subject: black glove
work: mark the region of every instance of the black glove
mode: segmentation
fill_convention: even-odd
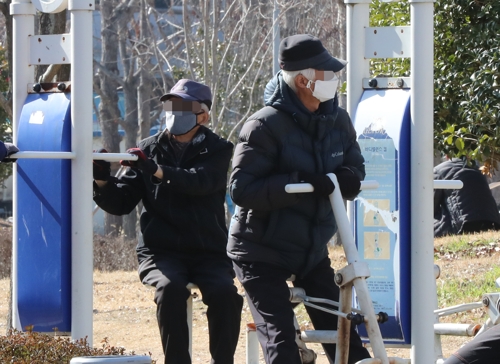
[[[335,174],[337,178],[339,186],[342,196],[346,199],[352,199],[358,195],[360,191],[361,182],[358,176],[352,171],[349,168],[343,167],[337,171]]]
[[[19,150],[14,144],[6,142],[0,144],[0,161],[5,162],[13,162],[17,160],[8,158],[8,156],[17,152],[19,152]]]
[[[301,182],[310,183],[314,188],[313,195],[318,196],[327,196],[331,194],[334,190],[335,186],[331,180],[327,175],[319,174],[314,174],[302,172],[298,172],[298,177]]]
[[[138,156],[137,161],[121,160],[120,164],[124,166],[132,167],[140,169],[144,174],[154,175],[158,169],[158,165],[151,159],[148,158],[143,151],[139,148],[132,148],[127,150],[127,154],[128,153]]]
[[[110,162],[103,160],[93,160],[93,176],[94,180],[101,180],[106,181],[108,180],[110,176],[111,170],[110,166],[111,166]],[[107,153],[107,149],[102,148],[97,151],[97,153]]]

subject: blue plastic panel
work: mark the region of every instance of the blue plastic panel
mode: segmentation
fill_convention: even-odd
[[[361,150],[365,159],[366,175],[365,179],[379,181],[379,189],[363,191],[355,201],[355,236],[360,258],[368,263],[371,275],[367,282],[376,313],[380,311],[385,312],[389,315],[389,321],[380,325],[381,332],[385,343],[405,345],[411,343],[410,332],[411,332],[410,261],[410,130],[411,123],[410,114],[409,90],[369,90],[364,92],[356,113],[355,125]],[[367,338],[365,327],[360,325],[359,330],[362,337]]]
[[[17,213],[18,229],[18,271],[17,280],[19,317],[22,327],[33,326],[33,330],[39,332],[51,332],[55,330],[66,332],[71,332],[71,168],[71,161],[56,159],[19,159],[18,163],[18,209]],[[61,93],[50,94],[30,94],[27,98],[20,118],[17,145],[21,151],[71,151],[70,95]]]

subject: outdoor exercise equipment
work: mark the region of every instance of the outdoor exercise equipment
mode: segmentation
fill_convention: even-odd
[[[92,158],[121,159],[136,159],[128,154],[100,156],[92,153],[92,79],[93,69],[91,24],[94,1],[68,0],[14,0],[10,6],[13,23],[13,140],[23,151],[11,156],[21,160],[13,168],[13,276],[12,307],[13,327],[20,330],[71,332],[71,337],[75,340],[87,337],[88,342],[92,343],[93,285],[92,231]],[[68,34],[36,35],[34,31],[35,9],[47,13],[55,13],[68,8],[72,29]],[[55,84],[39,84],[34,81],[34,65],[71,64],[71,82]]]
[[[31,325],[34,330],[71,332],[72,339],[86,338],[92,343],[92,283],[92,158],[112,161],[137,158],[124,154],[92,154],[92,36],[91,29],[94,1],[72,0],[15,0],[10,4],[13,26],[13,139],[22,151],[11,156],[20,160],[18,165],[14,164],[13,228],[13,326],[20,331]],[[366,294],[357,297],[362,312],[368,312],[368,336],[378,356],[387,364],[382,338],[411,347],[411,363],[428,364],[436,361],[434,334],[451,330],[435,323],[436,317],[467,307],[477,307],[478,303],[466,306],[436,310],[436,291],[433,252],[432,192],[435,187],[432,177],[433,153],[433,0],[409,0],[411,12],[411,27],[369,27],[369,7],[372,0],[345,0],[347,19],[347,84],[348,88],[347,109],[356,125],[362,147],[377,148],[382,144],[388,149],[382,153],[378,149],[366,150],[378,157],[396,157],[408,164],[408,171],[396,166],[382,178],[396,183],[389,197],[379,198],[380,193],[390,193],[384,185],[376,192],[363,192],[361,196],[367,203],[349,209],[356,237],[367,236],[362,246],[363,251],[372,249],[374,259],[384,257],[384,244],[391,249],[399,244],[398,256],[411,266],[410,270],[401,276],[402,264],[394,262],[393,282],[381,287],[390,291],[391,299],[387,303],[390,332],[377,333],[378,323]],[[377,98],[383,103],[391,99],[396,101],[385,108],[399,109],[398,116],[405,115],[397,127],[399,131],[380,138],[383,134],[362,116],[364,107]],[[411,57],[411,78],[370,78],[369,58]],[[45,13],[55,13],[67,8],[70,14],[71,30],[68,34],[36,35],[34,31],[35,9]],[[351,310],[351,304],[346,302],[352,281],[363,292],[375,287],[365,283],[366,265],[355,258],[351,267],[340,271],[343,278],[341,312]],[[71,82],[49,85],[36,83],[34,79],[34,65],[71,64]],[[484,327],[498,323],[498,293],[486,294],[482,302],[488,309],[490,318]],[[387,212],[393,212],[398,208],[400,226],[394,227],[379,219]],[[372,219],[372,226],[361,229],[359,212],[367,208]],[[312,302],[313,298],[299,292],[294,297]],[[390,200],[388,207],[374,205],[376,200]],[[376,219],[384,230],[375,238]],[[358,254],[349,243],[349,259]],[[412,181],[408,185],[399,179],[403,174]],[[382,127],[387,131],[395,125],[386,122]],[[395,230],[399,232],[398,243],[393,235]],[[411,207],[411,213],[405,212],[407,202]],[[403,289],[411,291],[409,296],[404,295]],[[342,331],[345,318],[339,320]],[[347,234],[346,241],[352,240],[352,234]],[[405,311],[401,306],[412,302]],[[464,331],[456,326],[450,331]],[[376,306],[386,299],[377,299]],[[394,283],[404,283],[398,289]]]
[[[433,194],[433,90],[433,1],[425,0],[409,0],[411,26],[401,27],[370,27],[369,16],[371,0],[345,0],[347,20],[347,110],[357,125],[359,121],[357,109],[366,89],[393,89],[398,90],[409,89],[411,103],[409,107],[409,150],[411,184],[409,193],[411,207],[409,241],[410,269],[409,287],[411,304],[409,315],[410,320],[409,335],[403,338],[411,343],[411,363],[416,364],[427,364],[435,362],[434,351],[428,349],[434,347],[434,310],[436,290],[434,271],[433,226],[432,202]],[[411,78],[371,78],[369,63],[371,58],[411,58]],[[354,209],[352,209],[351,221],[354,221]]]
[[[366,280],[371,275],[367,264],[359,259],[359,256],[350,227],[337,179],[333,173],[328,175],[336,187],[330,196],[330,200],[338,227],[338,231],[347,261],[347,266],[337,271],[335,275],[335,279],[340,288],[340,297],[339,302],[327,302],[316,298],[308,297],[303,290],[292,289],[292,299],[303,302],[318,309],[323,309],[312,302],[320,302],[338,306],[338,311],[333,309],[330,313],[339,315],[338,332],[333,331],[301,333],[301,340],[305,341],[310,337],[312,342],[320,342],[324,343],[337,342],[335,364],[347,363],[350,324],[352,320],[357,324],[364,323],[375,358],[381,361],[361,361],[366,363],[377,362],[384,364],[389,364],[378,322],[386,322],[386,314],[382,312],[375,314],[372,301],[370,297]],[[357,300],[359,304],[360,310],[353,310],[352,305],[353,286],[355,288]],[[371,181],[366,184],[362,182],[361,189],[365,190],[369,187],[376,187],[376,183]],[[298,187],[291,185],[286,187],[286,192],[301,192]],[[308,188],[301,191],[310,193],[312,185]]]

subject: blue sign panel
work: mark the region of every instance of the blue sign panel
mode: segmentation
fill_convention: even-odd
[[[71,164],[70,160],[50,159],[19,159],[17,163],[18,183],[18,202],[17,219],[18,223],[17,260],[18,271],[17,275],[18,305],[19,318],[22,328],[32,327],[33,331],[44,332],[58,331],[63,332],[71,332]],[[18,135],[18,146],[21,151],[71,151],[71,144],[70,94],[53,93],[51,94],[30,94],[27,98],[21,114]]]
[[[370,90],[364,92],[356,113],[355,122],[359,145],[365,159],[366,175],[365,179],[378,181],[379,189],[363,191],[355,201],[355,236],[360,258],[368,263],[371,276],[366,280],[375,311],[389,314],[389,321],[379,326],[385,343],[410,344],[410,338],[410,207],[410,127],[409,90]],[[360,326],[361,337],[367,337],[365,328]]]

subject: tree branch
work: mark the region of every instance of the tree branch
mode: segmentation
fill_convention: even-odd
[[[99,71],[103,72],[103,73],[114,81],[118,83],[119,85],[123,87],[125,84],[124,80],[117,74],[108,70],[108,69],[99,62],[95,60],[93,60],[94,66],[98,68]]]

